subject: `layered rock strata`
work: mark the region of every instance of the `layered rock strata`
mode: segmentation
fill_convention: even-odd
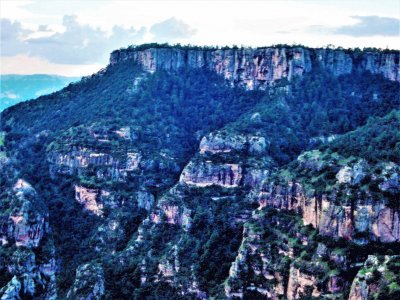
[[[381,74],[392,81],[400,81],[400,65],[398,52],[366,51],[359,52],[353,51],[346,51],[339,49],[314,49],[302,47],[283,47],[220,49],[196,49],[173,47],[164,47],[141,49],[130,48],[118,50],[111,53],[110,60],[111,65],[128,59],[132,59],[142,66],[145,71],[153,72],[160,70],[175,71],[182,67],[199,68],[206,68],[224,76],[232,85],[240,85],[249,89],[264,88],[279,80],[290,80],[295,76],[300,76],[319,66],[336,76],[350,73],[354,70],[367,71],[376,74]]]

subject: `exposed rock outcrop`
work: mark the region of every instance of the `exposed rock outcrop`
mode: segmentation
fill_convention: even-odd
[[[139,169],[139,164],[142,156],[138,153],[132,152],[127,152],[125,159],[118,159],[107,153],[99,152],[93,149],[78,147],[74,147],[68,152],[64,153],[53,151],[49,153],[48,157],[50,172],[54,177],[56,173],[73,175],[76,174],[81,175],[84,170],[91,166],[93,167],[97,167],[96,174],[97,178],[105,178],[117,180],[125,178],[128,173]]]
[[[349,296],[349,300],[366,300],[375,298],[380,299],[396,299],[400,293],[400,288],[396,282],[396,274],[392,272],[398,272],[398,265],[400,262],[400,256],[392,256],[378,257],[370,254],[364,264],[364,265],[357,274],[352,284]]]
[[[1,212],[4,214],[0,219],[0,236],[1,246],[10,249],[16,249],[9,253],[6,265],[6,271],[2,269],[1,271],[13,277],[6,286],[2,287],[0,291],[0,299],[18,299],[25,298],[56,299],[57,293],[55,272],[56,273],[55,249],[52,241],[49,228],[47,208],[35,190],[29,183],[22,179],[18,179],[9,189],[7,198],[1,200],[4,204],[8,203],[9,210]],[[2,263],[1,268],[5,267]],[[40,258],[37,257],[39,252]]]
[[[191,222],[191,211],[187,208],[170,203],[162,201],[162,202],[158,204],[156,209],[154,210],[150,216],[150,220],[154,223],[158,224],[162,222],[165,222],[169,224],[173,224],[181,226],[186,230],[190,228]]]
[[[153,207],[155,202],[155,198],[154,195],[146,191],[139,191],[137,194],[137,199],[138,207],[146,210],[150,212]]]
[[[74,284],[68,292],[67,297],[70,299],[88,300],[89,299],[102,299],[105,291],[104,289],[105,281],[104,276],[104,272],[102,268],[99,264],[89,263],[79,266],[76,271],[76,276]]]
[[[267,147],[267,143],[265,137],[256,136],[233,135],[226,132],[217,132],[215,133],[211,133],[204,137],[202,139],[200,143],[200,153],[210,152],[211,153],[225,153],[230,152],[234,150],[239,151],[248,151],[251,153],[264,153]]]
[[[18,247],[22,246],[30,248],[34,248],[38,246],[44,234],[48,229],[48,214],[44,206],[36,192],[30,184],[20,178],[12,188],[12,192],[10,196],[13,208],[10,212],[7,221],[4,219],[5,222],[1,225],[0,238],[2,244],[14,243]]]
[[[96,189],[91,189],[81,186],[75,186],[75,200],[79,203],[83,205],[85,210],[89,211],[94,214],[100,217],[103,213],[102,208],[103,210],[103,204],[98,202],[98,198],[100,195],[100,191]]]
[[[0,289],[0,299],[3,300],[16,300],[21,299],[20,295],[21,285],[20,281],[18,280],[16,276],[14,276],[10,282],[7,285]]]
[[[241,178],[242,180],[242,169],[240,165],[236,164],[215,164],[210,161],[203,161],[199,162],[190,162],[181,173],[180,182],[201,187],[216,185],[226,187],[237,187],[240,183]]]
[[[384,202],[378,201],[367,201],[357,200],[349,204],[337,205],[332,199],[328,199],[326,196],[316,197],[311,197],[306,194],[303,187],[298,183],[291,182],[285,187],[272,184],[268,184],[264,186],[258,196],[259,201],[262,206],[267,206],[281,209],[294,210],[301,214],[305,225],[310,224],[319,230],[320,234],[337,238],[341,237],[349,240],[353,240],[356,233],[364,233],[367,239],[375,241],[388,242],[396,242],[400,241],[400,226],[399,211],[394,208],[388,207]],[[368,240],[358,240],[361,242],[367,242]]]
[[[273,259],[271,246],[265,244],[262,237],[262,232],[258,232],[253,228],[246,226],[244,228],[242,244],[239,249],[238,254],[230,269],[229,276],[225,283],[225,294],[229,299],[238,297],[242,299],[247,291],[253,291],[269,299],[277,299],[285,294],[282,274],[275,268],[279,263]]]
[[[82,204],[84,209],[95,215],[99,216],[103,216],[103,211],[106,207],[115,209],[118,208],[122,208],[126,203],[127,199],[116,199],[113,193],[109,191],[96,188],[88,188],[84,186],[79,185],[75,185],[75,199],[78,203]],[[155,201],[154,195],[149,192],[143,190],[138,192],[132,196],[132,200],[134,197],[136,200],[137,207],[142,208],[149,211],[153,208]]]
[[[287,299],[290,300],[297,299],[301,299],[306,296],[311,296],[316,297],[320,296],[320,292],[317,288],[317,282],[315,276],[302,273],[301,271],[292,266],[289,272],[289,278],[287,290]]]
[[[110,64],[114,64],[127,59],[132,59],[144,67],[145,71],[154,72],[161,69],[171,71],[184,67],[197,68],[205,67],[222,75],[232,84],[237,84],[247,87],[248,89],[265,88],[275,81],[285,79],[290,80],[295,76],[310,72],[317,64],[336,76],[350,73],[354,70],[370,71],[375,74],[380,74],[391,80],[400,81],[399,53],[391,52],[387,53],[383,52],[366,51],[362,52],[346,51],[339,49],[313,49],[302,47],[283,47],[220,49],[195,49],[175,47],[164,47],[142,49],[128,48],[115,51],[110,55]]]

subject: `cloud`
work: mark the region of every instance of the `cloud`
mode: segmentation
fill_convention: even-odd
[[[337,27],[330,27],[319,25],[313,25],[308,28],[310,32],[319,33],[326,33],[358,37],[383,36],[392,37],[400,35],[400,19],[386,17],[372,16],[352,16],[352,18],[358,21],[358,22],[352,25],[348,25]]]
[[[106,62],[110,52],[115,49],[132,44],[144,42],[146,33],[146,29],[143,27],[138,30],[132,27],[126,28],[119,26],[114,26],[110,32],[92,26],[79,23],[75,15],[64,15],[62,24],[65,30],[62,32],[53,32],[48,25],[44,24],[39,25],[35,30],[29,30],[24,28],[20,22],[13,22],[8,19],[1,19],[1,34],[2,56],[10,56],[23,55],[33,57],[43,58],[51,63],[60,64],[93,64]],[[180,20],[174,18],[170,18],[153,25],[150,30],[155,40],[159,42],[175,42],[180,40],[189,38],[195,34],[196,30],[191,27]]]
[[[351,16],[359,22],[353,25],[343,26],[336,29],[334,33],[358,37],[363,36],[378,36],[376,35],[385,36],[398,36],[400,33],[400,19],[384,17],[374,16]]]
[[[5,19],[1,19],[0,23],[1,35],[1,52],[2,56],[10,56],[25,50],[24,37],[31,33],[32,31],[23,28],[20,22],[16,21],[12,22],[11,20]]]
[[[170,18],[158,23],[154,24],[150,29],[150,33],[152,33],[155,41],[160,42],[173,42],[178,40],[191,38],[196,32],[197,30],[192,28],[187,24],[182,21],[175,18]]]
[[[0,99],[6,99],[4,98],[12,99],[12,100],[20,98],[20,96],[11,92],[5,91],[7,92],[1,93],[0,94]]]
[[[38,26],[38,31],[43,32],[51,32],[51,30],[48,25],[42,25],[44,24]]]
[[[36,38],[29,38],[28,35],[34,32],[23,28],[20,22],[12,22],[7,19],[1,19],[1,31],[2,55],[7,56],[12,56],[21,54],[44,58],[50,62],[61,64],[88,64],[97,63],[105,60],[109,52],[119,47],[135,43],[141,42],[146,32],[145,27],[135,31],[133,27],[125,29],[119,26],[114,26],[111,33],[109,33],[100,29],[78,23],[76,16],[72,15],[65,15],[63,18],[64,33],[56,32],[48,36]],[[47,25],[40,25],[36,33],[40,31],[48,31]]]

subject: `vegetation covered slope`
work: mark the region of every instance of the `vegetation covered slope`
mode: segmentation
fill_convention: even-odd
[[[336,77],[317,68],[292,82],[280,81],[265,91],[249,91],[228,85],[223,78],[208,70],[183,68],[176,71],[158,71],[149,75],[132,61],[126,60],[53,94],[13,106],[1,114],[1,126],[5,133],[5,150],[22,177],[33,185],[48,207],[55,248],[60,261],[57,287],[60,297],[85,293],[111,299],[124,299],[134,297],[138,299],[212,297],[267,297],[266,291],[280,297],[287,296],[291,286],[292,295],[327,294],[347,295],[358,264],[366,259],[366,254],[383,254],[387,250],[398,251],[397,245],[388,246],[362,235],[353,241],[340,239],[329,243],[318,235],[319,228],[307,226],[301,216],[288,212],[280,212],[281,207],[265,208],[266,200],[257,196],[268,194],[268,186],[287,185],[288,178],[302,182],[308,194],[311,189],[323,192],[331,191],[341,166],[306,169],[297,157],[304,151],[319,147],[317,161],[333,156],[339,161],[352,162],[352,156],[367,160],[369,164],[398,163],[398,112],[390,112],[399,107],[399,84],[385,79],[381,76],[356,72]],[[329,288],[325,271],[341,279],[340,289]],[[272,259],[260,278],[257,266],[265,255]],[[347,254],[364,246],[363,242],[377,244],[354,257]],[[336,270],[329,258],[343,256],[347,261]],[[309,288],[298,288],[300,273],[307,277]],[[316,265],[309,265],[304,262],[318,256]],[[86,270],[94,270],[95,275],[85,279]],[[266,273],[275,269],[281,271],[279,275]],[[363,190],[362,185],[358,183],[351,188]],[[384,118],[366,122],[372,116]],[[329,248],[324,253],[316,254],[323,247]],[[337,140],[322,146],[338,135]],[[257,254],[244,251],[252,248]],[[318,261],[326,263],[318,268]],[[249,263],[240,260],[245,256]],[[90,286],[100,287],[93,291]],[[350,267],[349,276],[344,276]],[[283,253],[285,258],[277,259]]]

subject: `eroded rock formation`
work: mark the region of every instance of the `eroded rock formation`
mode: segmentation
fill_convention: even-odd
[[[185,168],[182,173],[180,178],[180,182],[201,187],[216,185],[226,187],[237,187],[240,183],[242,176],[242,169],[240,165],[236,164],[216,164],[207,161],[203,161],[198,163],[194,162],[190,162]]]
[[[78,267],[76,273],[76,278],[74,283],[72,287],[68,292],[67,297],[70,299],[77,299],[81,300],[90,299],[96,299],[94,300],[102,299],[105,291],[104,288],[104,272],[102,268],[99,264],[91,263],[89,264],[85,264]]]
[[[69,152],[64,153],[53,151],[49,153],[48,157],[50,172],[54,177],[57,174],[67,174],[72,175],[76,174],[80,175],[90,167],[97,167],[96,174],[97,178],[104,178],[118,180],[125,178],[128,172],[138,170],[141,157],[140,153],[131,152],[127,152],[124,159],[116,158],[110,154],[96,151],[97,150],[81,147],[73,147]]]
[[[112,65],[127,59],[132,59],[142,65],[145,71],[154,72],[161,69],[169,71],[178,69],[182,67],[200,68],[205,67],[222,75],[232,84],[237,84],[247,87],[248,89],[263,88],[278,80],[286,79],[290,81],[294,76],[303,74],[311,71],[313,67],[319,65],[335,76],[350,73],[354,70],[370,71],[375,74],[381,74],[392,81],[400,81],[399,53],[391,53],[368,51],[358,53],[339,49],[311,49],[303,47],[280,47],[228,49],[201,49],[167,48],[159,47],[140,50],[132,48],[118,50],[113,52],[109,58]]]
[[[273,207],[278,209],[293,210],[301,214],[305,225],[310,224],[319,230],[320,234],[337,238],[344,238],[349,240],[353,240],[356,233],[364,233],[367,240],[363,239],[359,241],[363,243],[371,240],[385,242],[396,242],[400,241],[400,231],[399,212],[394,208],[389,207],[384,202],[376,201],[355,200],[353,203],[345,204],[335,204],[334,199],[328,199],[324,194],[319,197],[306,195],[303,187],[298,183],[290,182],[286,187],[269,184],[264,186],[258,195],[260,204],[263,206]]]

